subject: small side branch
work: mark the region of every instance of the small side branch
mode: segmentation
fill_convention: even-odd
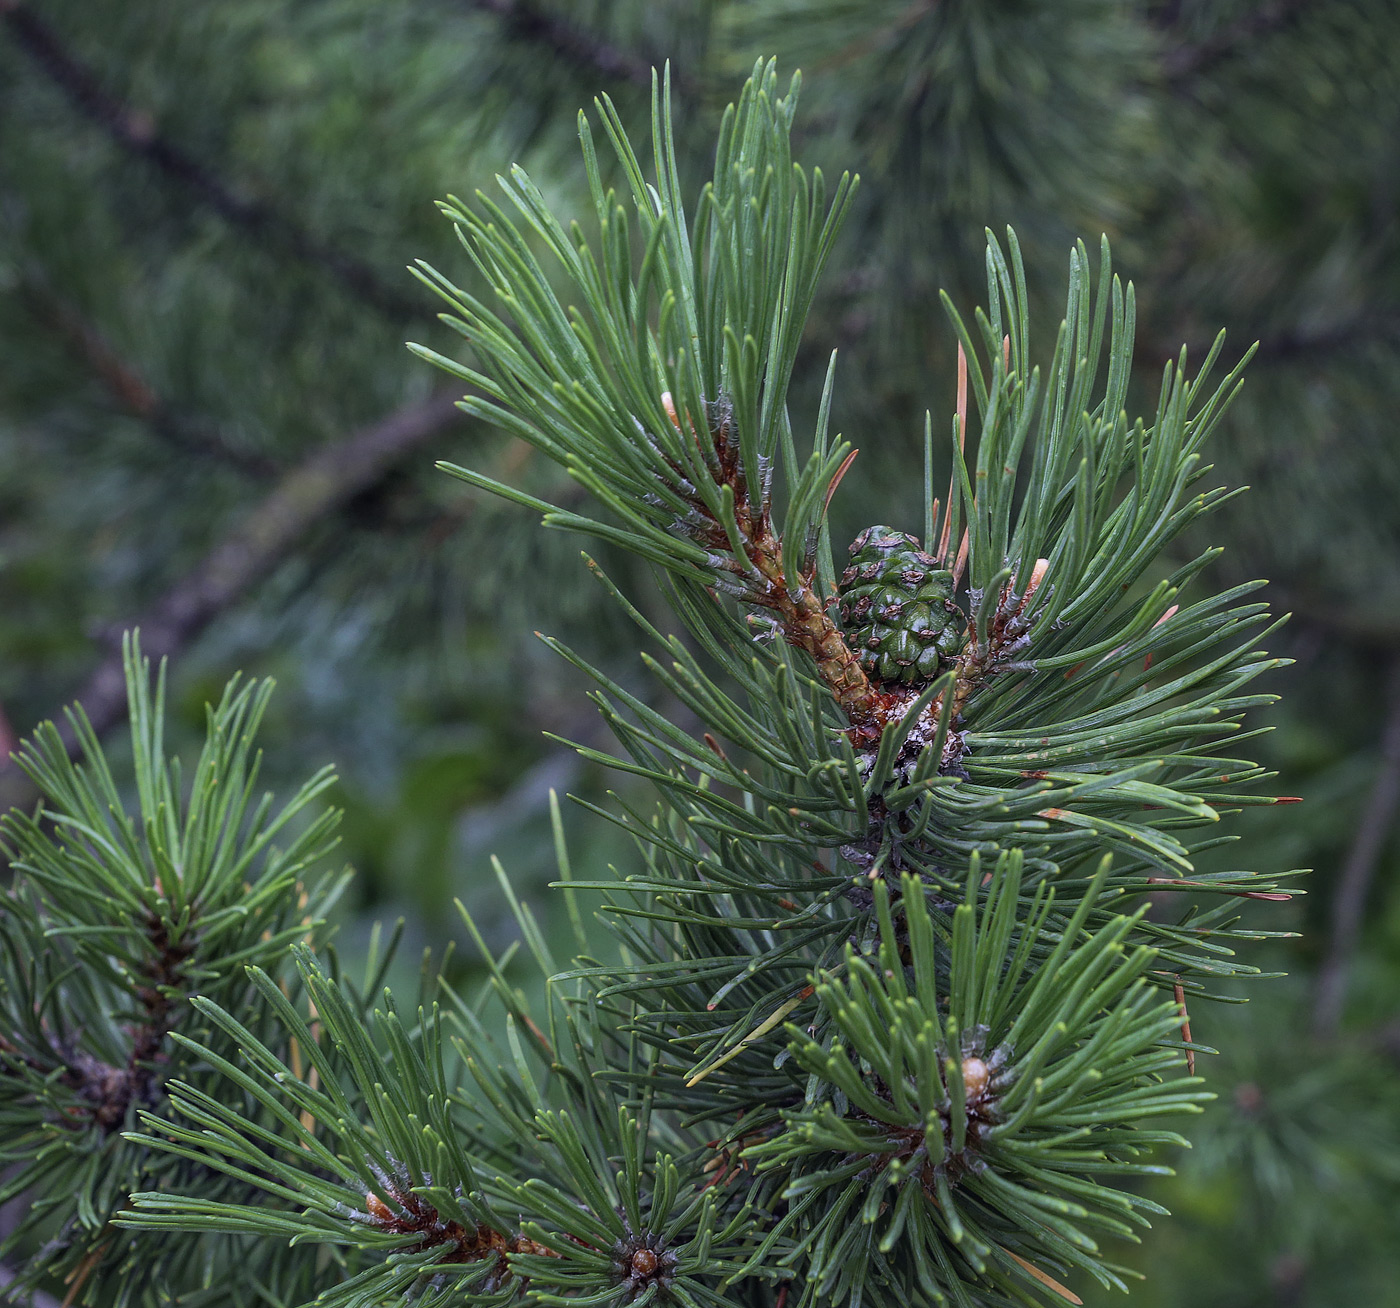
[[[160,1101],[166,1041],[175,1024],[188,961],[194,951],[192,936],[173,941],[163,921],[153,917],[144,928],[151,954],[141,973],[136,993],[142,1017],[130,1030],[130,1051],[121,1065],[107,1063],[79,1047],[75,1038],[45,1031],[41,1046],[22,1050],[0,1035],[0,1050],[46,1080],[52,1076],[79,1101],[63,1110],[63,1119],[77,1125],[94,1124],[105,1136],[123,1127],[133,1102],[151,1108]]]
[[[1328,953],[1319,971],[1313,1014],[1313,1032],[1322,1037],[1334,1032],[1342,1016],[1351,964],[1370,887],[1400,803],[1400,657],[1392,661],[1389,679],[1389,711],[1382,734],[1380,763],[1337,888]]]
[[[734,535],[716,518],[698,494],[690,497],[691,515],[681,530],[710,551],[716,567],[726,574],[725,589],[746,604],[774,611],[777,628],[789,644],[805,651],[851,723],[858,744],[869,745],[877,742],[897,698],[880,691],[871,681],[837,625],[828,614],[808,572],[795,588],[788,583],[782,540],[774,529],[766,489],[755,495],[741,467],[738,446],[726,405],[716,404],[709,415],[714,454],[710,472],[717,485],[728,487],[733,495]],[[664,393],[661,401],[677,431],[683,430],[669,393]]]
[[[424,305],[390,287],[366,262],[312,235],[297,222],[268,203],[236,194],[202,163],[158,132],[151,118],[128,107],[104,89],[95,74],[68,49],[56,29],[20,0],[0,0],[0,18],[21,50],[61,90],[73,108],[104,131],[122,149],[151,163],[165,176],[191,192],[233,226],[258,239],[273,241],[299,260],[328,271],[356,297],[393,318],[423,317]]]
[[[510,1279],[509,1253],[523,1253],[548,1257],[556,1256],[546,1247],[521,1236],[512,1239],[480,1223],[469,1229],[453,1219],[444,1219],[438,1211],[407,1184],[400,1185],[381,1173],[381,1182],[388,1202],[373,1191],[365,1195],[364,1220],[378,1230],[396,1235],[410,1235],[417,1238],[419,1248],[439,1251],[438,1261],[446,1265],[491,1261],[494,1265],[487,1283],[491,1290],[498,1289]]]

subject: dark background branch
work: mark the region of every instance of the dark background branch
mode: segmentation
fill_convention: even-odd
[[[1343,1013],[1351,963],[1357,945],[1363,914],[1374,874],[1391,831],[1400,797],[1400,655],[1392,659],[1388,681],[1388,712],[1382,734],[1379,767],[1347,857],[1333,902],[1333,919],[1328,952],[1318,973],[1313,1016],[1314,1033],[1325,1037],[1335,1031]]]
[[[264,455],[237,447],[213,423],[185,415],[160,396],[135,365],[120,355],[103,333],[71,304],[58,294],[44,277],[31,271],[21,278],[19,290],[24,301],[38,320],[53,329],[124,410],[147,423],[153,432],[174,449],[216,460],[255,478],[268,479],[280,471],[278,462]]]
[[[648,89],[652,85],[652,66],[660,70],[665,56],[642,57],[621,49],[598,35],[559,16],[518,0],[468,0],[469,5],[498,17],[511,34],[524,39],[542,43],[558,59],[583,71],[597,74],[606,79],[623,80]],[[678,84],[679,72],[672,68],[673,85]]]
[[[1168,81],[1176,85],[1183,84],[1252,48],[1262,39],[1286,28],[1301,16],[1312,4],[1312,0],[1270,0],[1232,23],[1227,24],[1208,40],[1196,44],[1182,45],[1168,52],[1163,61],[1163,69]]]
[[[233,226],[253,237],[270,240],[298,259],[329,272],[357,298],[396,319],[426,316],[425,305],[386,283],[377,271],[355,256],[311,234],[301,224],[266,202],[237,194],[202,163],[158,132],[148,115],[134,111],[104,89],[93,72],[68,49],[58,32],[28,6],[15,0],[0,0],[0,15],[19,48],[62,91],[72,106],[104,131],[120,148],[153,164],[164,175],[194,194]]]
[[[1251,330],[1248,325],[1231,327],[1218,368],[1224,369],[1237,364],[1251,344],[1258,344],[1251,364],[1255,368],[1313,362],[1323,363],[1340,354],[1382,343],[1391,347],[1400,339],[1400,313],[1369,312],[1321,331],[1284,330],[1272,331]],[[1135,361],[1146,366],[1159,367],[1178,358],[1182,342],[1174,342],[1169,338],[1143,338],[1134,351]],[[1199,360],[1208,354],[1211,339],[1199,338],[1186,341],[1189,359]]]
[[[403,408],[342,441],[322,448],[284,476],[262,501],[202,561],[131,624],[140,628],[144,653],[156,659],[176,654],[282,561],[295,543],[328,513],[375,485],[456,415],[454,398],[442,394]],[[99,736],[119,721],[127,710],[121,651],[111,651],[76,695]],[[73,742],[65,723],[64,733],[71,749]],[[0,775],[15,769],[5,765]]]

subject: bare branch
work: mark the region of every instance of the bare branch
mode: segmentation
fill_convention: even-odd
[[[283,476],[263,500],[196,567],[173,586],[132,624],[141,630],[143,650],[156,660],[179,652],[288,554],[296,542],[329,512],[373,486],[431,436],[444,428],[456,414],[454,399],[444,393],[422,402],[409,405],[342,441],[322,448]],[[120,651],[111,651],[76,696],[99,736],[124,717],[126,692]],[[74,744],[65,723],[64,736],[71,750]],[[0,764],[0,776],[13,769]]]
[[[1342,1014],[1351,964],[1371,883],[1400,803],[1400,656],[1392,660],[1389,679],[1389,712],[1382,734],[1380,763],[1340,879],[1334,900],[1332,930],[1328,953],[1319,972],[1314,1004],[1313,1029],[1320,1036],[1334,1032]]]
[[[42,276],[31,272],[22,277],[19,290],[36,317],[57,331],[73,351],[128,413],[145,421],[155,433],[173,447],[187,453],[211,457],[252,476],[267,480],[279,471],[279,463],[265,456],[238,447],[211,423],[185,416],[164,401],[134,365],[121,356],[95,325],[55,291]]]
[[[609,43],[598,35],[559,16],[539,9],[523,0],[467,0],[470,5],[495,15],[513,35],[546,45],[554,55],[586,72],[595,72],[607,78],[626,81],[649,89],[652,83],[652,60],[640,58]]]
[[[1262,39],[1287,28],[1309,8],[1313,0],[1268,0],[1232,23],[1226,24],[1210,38],[1197,44],[1183,45],[1172,50],[1163,58],[1163,70],[1169,83],[1179,86],[1254,47]]]
[[[424,317],[426,306],[387,284],[373,268],[355,256],[320,239],[271,204],[236,193],[193,156],[159,133],[150,117],[130,108],[104,89],[93,72],[68,49],[55,29],[19,0],[0,0],[0,15],[19,47],[57,86],[75,109],[101,128],[120,148],[153,164],[161,173],[197,196],[234,227],[257,239],[274,242],[297,259],[328,271],[358,298],[394,318]]]

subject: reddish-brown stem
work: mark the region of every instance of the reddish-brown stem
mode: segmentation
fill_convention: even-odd
[[[963,451],[965,447],[967,408],[968,364],[963,345],[959,343],[957,351],[957,400],[956,405],[959,451]],[[945,563],[951,541],[952,509],[957,491],[957,470],[955,467],[950,475],[950,482],[942,534],[936,556],[940,564]]]
[[[766,583],[753,602],[775,609],[784,636],[793,646],[805,650],[814,661],[818,671],[865,744],[877,739],[886,721],[893,699],[876,688],[826,610],[809,579],[805,579],[793,590],[785,579],[781,542],[765,527],[753,540],[750,560]]]
[[[1174,997],[1182,1020],[1181,1025],[1182,1037],[1186,1046],[1185,1050],[1188,1074],[1195,1076],[1195,1052],[1190,1046],[1192,1042],[1189,1014],[1187,1008],[1183,983],[1179,975],[1174,977]]]
[[[748,603],[774,611],[779,630],[788,643],[810,655],[819,674],[850,721],[858,744],[871,744],[879,738],[895,699],[875,687],[818,595],[811,574],[803,574],[794,586],[789,584],[781,538],[774,532],[768,504],[753,505],[727,418],[722,416],[711,430],[714,452],[711,472],[717,482],[733,490],[735,526],[744,550],[744,559],[735,558],[729,534],[697,496],[691,503],[701,524],[691,532],[698,541],[727,560],[723,568],[743,585],[742,598]],[[684,431],[669,392],[661,396],[665,412],[678,431]],[[850,463],[849,457],[833,480],[832,489]],[[686,422],[698,446],[694,425]]]
[[[437,1209],[407,1187],[386,1185],[385,1192],[390,1204],[373,1191],[365,1196],[365,1211],[379,1229],[398,1234],[419,1236],[419,1248],[440,1248],[444,1250],[441,1263],[459,1264],[494,1258],[497,1264],[492,1279],[497,1287],[510,1277],[509,1253],[524,1253],[548,1257],[557,1256],[552,1250],[523,1236],[511,1238],[483,1224],[467,1227],[457,1221],[443,1218]]]

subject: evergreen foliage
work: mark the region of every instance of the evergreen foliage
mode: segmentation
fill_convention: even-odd
[[[197,1187],[229,1199],[247,1193],[247,1185],[220,1185],[209,1171],[131,1144],[124,1135],[143,1110],[168,1111],[164,1082],[179,1074],[211,1088],[218,1084],[207,1056],[192,1061],[172,1042],[182,1032],[201,1032],[213,1041],[210,1056],[232,1057],[237,1049],[202,1024],[186,1001],[196,992],[238,1008],[267,1039],[278,1039],[274,1013],[258,1011],[245,968],[265,964],[285,987],[293,977],[284,960],[293,941],[325,942],[325,916],[345,881],[318,866],[333,844],[337,815],[320,801],[334,778],[323,769],[281,806],[256,790],[260,760],[253,743],[272,685],[234,681],[208,716],[207,742],[189,776],[164,753],[165,673],[151,689],[149,667],[133,638],[125,647],[137,809],[129,813],[103,752],[80,708],[71,717],[84,762],[72,762],[53,724],[45,724],[17,756],[45,797],[34,813],[10,812],[0,823],[0,840],[17,880],[0,905],[0,1163],[9,1164],[0,1200],[27,1196],[29,1209],[4,1247],[23,1249],[43,1240],[20,1284],[37,1284],[43,1275],[72,1275],[76,1286],[124,1283],[123,1302],[145,1285],[227,1284],[240,1252],[227,1241],[132,1241],[109,1225],[131,1192],[148,1186]],[[300,1283],[296,1259],[274,1253],[264,1274],[290,1291]],[[258,1302],[255,1286],[237,1287],[234,1302]]]
[[[1164,1171],[1159,1151],[1182,1140],[1155,1122],[1208,1098],[1188,1069],[1182,994],[1258,970],[1234,959],[1237,897],[1274,895],[1276,880],[1240,870],[1197,878],[1192,856],[1218,841],[1199,835],[1262,769],[1218,753],[1261,697],[1247,684],[1277,662],[1254,649],[1264,617],[1248,586],[1177,604],[1214,550],[1153,584],[1146,573],[1165,543],[1227,496],[1204,489],[1198,451],[1238,387],[1238,368],[1208,387],[1219,342],[1196,373],[1168,364],[1152,422],[1126,418],[1134,294],[1112,278],[1106,242],[1095,281],[1082,244],[1071,255],[1068,306],[1044,372],[1033,362],[1026,282],[1014,236],[987,249],[988,306],[968,325],[949,305],[966,368],[949,438],[954,480],[942,507],[934,496],[932,420],[926,438],[924,536],[948,570],[947,617],[959,633],[949,667],[912,678],[867,671],[844,632],[827,513],[852,451],[828,432],[834,358],[811,440],[795,437],[786,394],[807,310],[854,188],[796,166],[788,150],[798,82],[781,95],[773,63],[760,63],[721,125],[713,180],[685,207],[665,86],[653,89],[653,180],[649,180],[610,101],[598,111],[627,183],[623,199],[603,184],[587,119],[579,120],[597,233],[565,229],[522,169],[501,182],[518,220],[488,199],[446,204],[495,306],[425,268],[473,351],[470,366],[419,348],[473,387],[463,405],[553,457],[610,512],[592,518],[457,466],[455,475],[650,561],[696,647],[662,633],[592,564],[660,653],[647,667],[703,727],[698,738],[552,640],[602,687],[594,696],[627,754],[615,766],[651,781],[660,803],[648,812],[623,799],[607,812],[639,845],[641,871],[604,882],[574,880],[558,835],[565,894],[602,889],[619,956],[561,969],[531,916],[501,881],[548,986],[538,1014],[487,950],[505,1043],[439,978],[404,1018],[387,992],[375,1013],[321,961],[293,879],[329,827],[324,817],[246,889],[239,880],[272,831],[239,845],[248,747],[197,768],[183,839],[173,817],[179,772],[151,772],[160,719],[131,667],[139,794],[154,858],[138,879],[142,909],[216,941],[225,915],[255,934],[221,957],[236,985],[201,976],[186,1030],[165,1018],[184,975],[125,979],[161,1011],[136,1028],[129,1065],[144,1087],[123,1103],[119,1155],[134,1159],[130,1200],[109,1188],[79,1218],[187,1250],[252,1237],[243,1278],[261,1294],[352,1308],[396,1302],[667,1304],[959,1304],[1076,1301],[1062,1277],[1125,1285],[1103,1238],[1132,1239],[1159,1206],[1113,1181]],[[48,729],[42,783],[98,878],[108,875],[91,789]],[[190,1252],[143,1284],[156,1297],[185,1276],[216,1296],[227,1270]],[[42,877],[52,846],[38,819],[14,820],[21,875]],[[69,1128],[29,1076],[14,1095],[39,1135]],[[1152,887],[1191,894],[1178,921],[1139,903]],[[210,722],[216,746],[252,698],[235,689]],[[254,909],[267,889],[290,917],[269,931]],[[142,1037],[173,1051],[157,1090]],[[296,943],[297,984],[276,960]],[[322,1244],[330,1256],[275,1261]]]
[[[687,198],[709,164],[718,109],[760,49],[808,71],[795,149],[833,175],[858,160],[864,178],[815,294],[788,388],[793,416],[810,432],[835,344],[842,349],[827,420],[862,449],[830,504],[831,566],[813,589],[832,600],[858,527],[889,522],[932,559],[941,544],[917,465],[923,405],[955,393],[955,345],[933,298],[975,303],[984,226],[1015,223],[1042,376],[1063,301],[1063,253],[1075,233],[1107,229],[1139,292],[1129,411],[1154,415],[1156,372],[1185,338],[1197,364],[1221,322],[1230,328],[1218,375],[1259,339],[1250,380],[1211,439],[1212,485],[1251,483],[1252,493],[1170,541],[1131,595],[1138,603],[1216,542],[1230,546],[1177,609],[1114,674],[1088,663],[1061,681],[1161,685],[1168,633],[1211,575],[1224,590],[1268,574],[1295,620],[1269,640],[1300,660],[1266,684],[1288,692],[1274,737],[1205,754],[1257,754],[1309,803],[1283,821],[1267,806],[1210,826],[1204,809],[1249,797],[1173,765],[1147,782],[1204,805],[1172,814],[1081,794],[1064,811],[1126,826],[1089,933],[1149,896],[1133,940],[1174,951],[1144,973],[1162,999],[1181,977],[1214,1100],[1176,1177],[1130,1186],[1176,1213],[1138,1252],[1101,1238],[1105,1254],[1151,1272],[1133,1296],[1143,1307],[1387,1302],[1398,1274],[1394,830],[1384,797],[1400,775],[1400,694],[1386,690],[1396,642],[1393,406],[1397,368],[1394,138],[1400,13],[1380,0],[1331,4],[864,4],[838,0],[582,5],[547,0],[434,0],[393,11],[358,0],[243,5],[236,16],[129,0],[0,0],[0,602],[0,751],[78,686],[101,736],[124,706],[118,632],[138,619],[148,651],[191,649],[173,676],[166,731],[183,743],[231,667],[276,669],[268,775],[280,790],[312,759],[336,756],[348,774],[350,855],[361,871],[342,949],[358,957],[377,896],[400,900],[434,942],[453,932],[443,907],[460,892],[497,956],[513,932],[478,867],[500,847],[522,898],[545,880],[528,826],[549,781],[670,842],[631,861],[569,820],[574,862],[611,890],[579,888],[586,930],[590,896],[611,895],[633,974],[598,937],[570,947],[562,898],[538,928],[558,952],[584,955],[583,995],[612,985],[602,1028],[646,1010],[697,1011],[752,962],[690,1042],[668,1089],[688,1098],[752,1072],[751,1095],[785,1092],[770,1059],[742,1052],[689,1089],[680,1084],[797,999],[758,1040],[765,1046],[818,1010],[810,959],[841,969],[846,939],[790,928],[734,934],[718,875],[757,924],[802,894],[748,890],[775,855],[712,834],[743,819],[702,797],[662,819],[644,806],[645,774],[678,766],[635,733],[702,730],[669,691],[689,655],[729,699],[699,713],[728,760],[698,739],[684,773],[769,819],[789,781],[733,742],[784,718],[689,637],[674,654],[641,568],[607,540],[589,549],[646,621],[658,677],[635,676],[628,611],[578,583],[571,535],[530,531],[532,513],[406,468],[451,412],[395,344],[406,335],[455,353],[398,267],[418,252],[496,312],[489,281],[451,252],[423,197],[485,185],[503,160],[520,159],[558,214],[592,212],[572,111],[605,85],[633,141],[648,128],[650,66],[672,57],[677,166]],[[539,726],[600,745],[558,696],[572,669],[526,639],[540,625],[623,691],[599,688],[645,758],[619,781],[621,808],[598,795],[601,748],[580,773],[557,755],[533,772]],[[275,1281],[291,1303],[370,1269],[383,1249],[286,1247],[283,1233],[196,1240],[213,1303],[228,1292],[227,1266]],[[474,469],[561,509],[627,526],[531,445],[459,418]],[[835,876],[881,858],[897,918],[906,840],[825,845],[815,870],[781,846],[788,882],[831,877],[829,914],[873,922],[882,878],[853,898]],[[1055,881],[1058,909],[1087,892],[1097,861],[1066,872],[1067,831],[1029,807],[1003,842],[1024,849],[1019,915],[1030,917],[1039,880]],[[941,696],[953,657],[895,677],[837,605],[825,611],[881,693]],[[637,951],[657,907],[628,899],[593,869],[611,858],[688,917],[682,947]],[[80,1187],[69,1187],[0,1257],[0,1286],[17,1267],[61,1297],[75,1287],[26,1262]],[[1282,907],[1276,879],[1247,879],[1220,833],[1242,833],[1250,867],[1319,866],[1313,896]],[[1017,796],[1035,779],[991,774],[970,749],[958,786],[935,787],[930,829],[959,791]],[[880,639],[902,659],[925,599],[890,578]],[[114,1276],[130,1246],[114,1230],[76,1296],[162,1293]],[[966,847],[931,859],[935,925],[966,897]],[[963,707],[1000,713],[1035,688],[1035,674],[1008,666]],[[759,1178],[714,1128],[702,1143],[727,1189]],[[544,242],[505,201],[562,304],[584,306]],[[169,1038],[164,1050],[185,1080],[237,1107],[229,1091]],[[1237,959],[1221,926],[1297,929],[1301,943],[1259,942]],[[255,1192],[206,1171],[182,1193],[256,1205]],[[765,624],[790,679],[823,682],[808,654]],[[420,425],[376,463],[351,458],[403,416]],[[689,989],[665,970],[690,950],[725,967]],[[284,1035],[217,990],[215,998],[287,1060]],[[1294,985],[1242,986],[1241,962],[1294,972]],[[940,500],[954,454],[943,417],[931,456]],[[158,1282],[188,1292],[169,1251],[194,1247],[166,1230]],[[966,579],[959,587],[948,656],[968,653]],[[972,371],[992,380],[996,355],[971,320]],[[629,204],[630,184],[600,139],[599,174]],[[0,1239],[31,1213],[32,1191],[0,1207]],[[516,957],[501,983],[535,993],[538,972]],[[780,1290],[744,1281],[729,1297],[771,1306]],[[1245,643],[1255,594],[1224,601]],[[214,1025],[191,1009],[181,1031],[214,1042]],[[129,1054],[130,1021],[117,1019],[111,1066]],[[1106,1302],[1087,1275],[1063,1275],[1091,1303]],[[80,1269],[91,1226],[57,1260]],[[790,965],[765,963],[780,936],[795,942]],[[1253,1001],[1234,1017],[1198,994]],[[1173,841],[1193,868],[1162,866]],[[50,942],[22,931],[21,959]],[[776,614],[734,601],[738,620]],[[957,567],[957,534],[936,573]],[[140,804],[114,763],[127,810]],[[392,968],[401,1002],[411,965]]]

